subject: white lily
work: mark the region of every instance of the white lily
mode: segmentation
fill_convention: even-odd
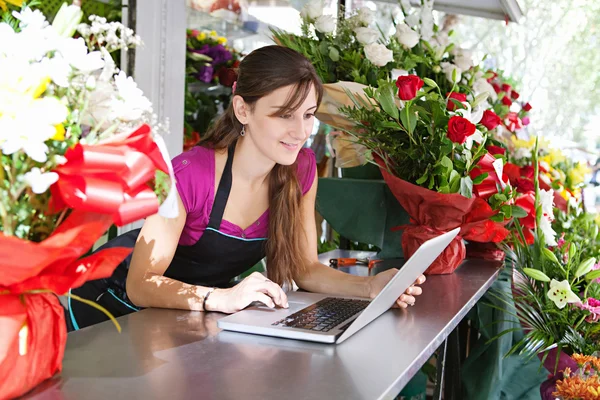
[[[552,279],[550,283],[550,289],[547,294],[548,298],[555,303],[555,304],[559,309],[563,309],[567,303],[576,303],[581,301],[577,295],[573,292],[569,283],[566,279],[560,282],[554,279]]]

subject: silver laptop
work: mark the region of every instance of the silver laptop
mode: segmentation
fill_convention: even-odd
[[[424,242],[420,247],[373,300],[351,297],[330,296],[323,294],[304,292],[288,292],[289,309],[271,309],[266,306],[253,306],[218,320],[218,327],[224,330],[327,343],[341,343],[389,309],[402,293],[406,291],[443,251],[459,232],[459,228]]]

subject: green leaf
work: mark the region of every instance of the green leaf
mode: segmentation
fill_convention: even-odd
[[[575,273],[575,277],[577,278],[582,276],[588,273],[592,269],[596,262],[596,259],[592,257],[585,260],[580,264]]]
[[[528,214],[527,213],[522,207],[513,205],[512,208],[512,213],[513,217],[518,218],[522,218],[527,217]]]
[[[595,280],[599,278],[600,278],[600,268],[599,270],[595,270],[590,272],[585,275],[585,279],[591,281]]]
[[[411,135],[414,131],[416,127],[417,121],[417,113],[413,110],[412,109],[408,111],[409,121],[409,131]]]
[[[569,260],[573,260],[575,257],[577,253],[577,247],[575,243],[570,243],[569,252]]]
[[[560,264],[556,256],[551,250],[547,248],[543,248],[542,251],[543,256],[548,260],[557,264],[557,265],[561,265]]]
[[[438,192],[446,194],[451,193],[450,191],[450,187],[448,186],[441,186],[440,188],[439,186]]]
[[[462,177],[460,181],[460,194],[468,198],[472,198],[473,194],[473,183],[472,179],[468,176],[466,177]]]
[[[394,94],[390,85],[385,85],[387,86],[380,87],[378,91],[379,96],[378,97],[379,102],[382,108],[388,115],[397,120],[399,116],[398,114],[399,112],[394,100]]]
[[[523,272],[530,277],[538,281],[549,282],[550,282],[550,278],[540,270],[529,268],[523,268]]]
[[[479,175],[473,180],[473,184],[476,185],[480,184],[490,175],[486,172],[483,173]]]
[[[421,185],[425,182],[426,182],[429,177],[429,174],[426,172],[424,175],[419,178],[416,182],[417,185]]]
[[[511,218],[512,216],[512,210],[511,206],[507,205],[505,205],[501,207],[502,213],[504,214],[506,218]]]
[[[450,174],[449,184],[451,193],[456,193],[459,191],[461,182],[460,175],[456,170],[452,170]]]
[[[451,173],[452,170],[453,172],[453,164],[451,159],[446,156],[443,156],[440,162],[443,167],[445,167],[446,171],[446,175]]]

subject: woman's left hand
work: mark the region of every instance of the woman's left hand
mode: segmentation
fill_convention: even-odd
[[[369,297],[374,299],[394,276],[397,272],[399,270],[394,268],[382,272],[374,276],[370,277],[368,282],[369,288]],[[407,308],[410,304],[410,306],[414,305],[416,299],[415,297],[422,294],[422,289],[418,286],[424,283],[426,279],[424,275],[421,275],[414,284],[407,289],[396,301],[393,307],[396,308]]]

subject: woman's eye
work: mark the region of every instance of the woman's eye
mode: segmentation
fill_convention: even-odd
[[[315,114],[306,114],[305,117],[305,119],[309,119],[315,116],[313,115]]]
[[[288,114],[284,114],[286,115],[281,115],[280,118],[285,119],[290,119],[292,116]]]

